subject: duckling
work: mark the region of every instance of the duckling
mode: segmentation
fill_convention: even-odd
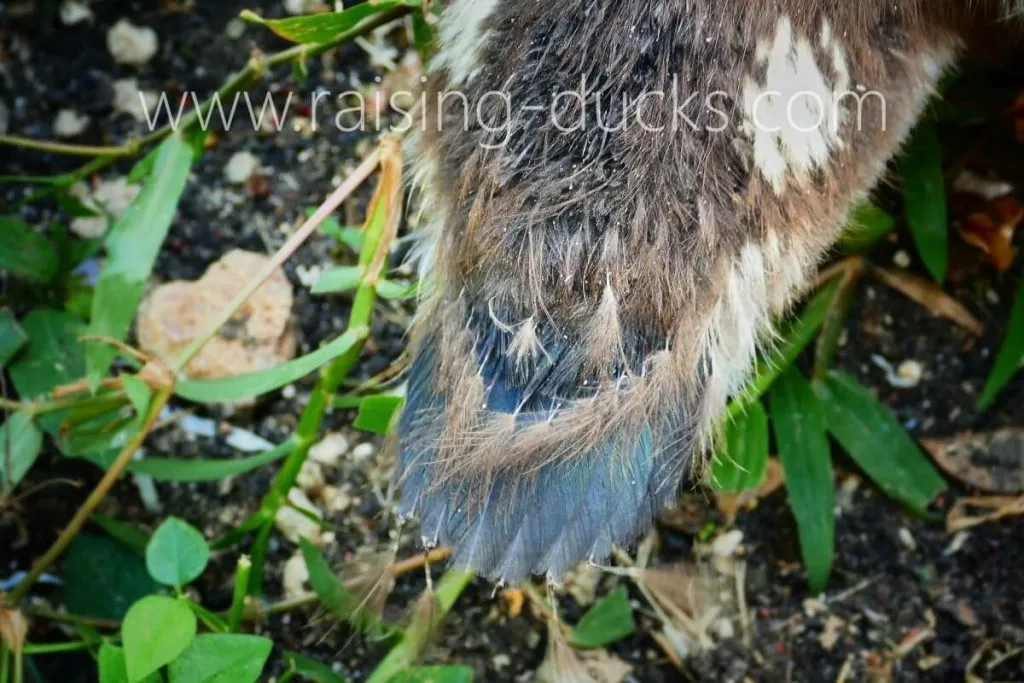
[[[998,22],[1024,12],[1024,0],[980,2],[957,0],[451,0],[440,17],[438,50],[430,65],[422,122],[408,144],[423,221],[416,253],[425,291],[409,336],[413,358],[395,443],[399,515],[418,519],[424,545],[451,547],[457,564],[509,584],[536,572],[556,580],[580,561],[604,562],[614,547],[632,543],[701,467],[727,400],[745,389],[758,348],[771,343],[772,323],[801,293],[855,206],[866,198],[962,47],[962,28],[971,22]]]

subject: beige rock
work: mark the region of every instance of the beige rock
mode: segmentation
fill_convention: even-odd
[[[293,599],[301,597],[308,593],[305,585],[309,578],[309,571],[301,551],[298,551],[287,560],[284,566],[283,571],[282,581],[284,593],[286,599]]]
[[[329,434],[323,439],[312,447],[309,454],[310,459],[328,467],[337,467],[343,456],[348,452],[350,445],[346,436],[340,433],[335,432]]]
[[[194,282],[176,281],[159,286],[150,293],[142,303],[136,325],[136,334],[140,349],[169,362],[200,334],[209,319],[223,309],[242,288],[266,266],[268,258],[262,254],[233,249],[212,265],[200,279]],[[217,378],[264,370],[280,365],[293,357],[296,350],[295,335],[291,324],[292,288],[283,271],[279,267],[249,298],[184,370],[192,378]]]
[[[135,66],[144,65],[154,57],[158,48],[158,40],[156,32],[152,28],[136,26],[127,19],[121,19],[110,29],[107,35],[107,45],[110,53],[118,63]]]
[[[293,506],[312,513],[318,518],[322,518],[322,514],[301,489],[294,488],[289,492],[288,499],[292,506],[283,506],[278,511],[275,517],[275,524],[278,530],[292,543],[298,543],[301,537],[320,547],[323,541],[320,525],[294,508]]]

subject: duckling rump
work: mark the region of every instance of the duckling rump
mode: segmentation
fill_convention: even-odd
[[[411,337],[414,359],[396,439],[399,512],[419,519],[424,543],[452,547],[456,561],[496,580],[513,582],[533,572],[559,576],[582,560],[604,561],[616,545],[629,545],[696,472],[728,398],[743,390],[757,347],[771,337],[771,321],[798,295],[855,204],[866,198],[958,49],[956,4],[927,0],[561,0],[452,0],[444,13],[420,123],[409,144],[423,225],[419,249],[425,292]]]

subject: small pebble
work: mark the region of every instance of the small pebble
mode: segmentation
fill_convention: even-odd
[[[304,462],[296,479],[296,484],[305,491],[312,495],[316,495],[324,485],[324,478],[320,463],[308,460]]]
[[[911,264],[911,258],[909,254],[906,250],[898,250],[893,257],[893,263],[900,268],[908,268]]]
[[[117,63],[133,66],[141,66],[149,62],[156,54],[158,47],[158,40],[156,32],[152,28],[136,26],[127,19],[121,19],[110,29],[107,35],[107,47]]]
[[[712,544],[712,551],[716,556],[723,557],[732,557],[739,548],[743,540],[744,536],[742,531],[735,529],[717,537]]]
[[[260,161],[255,155],[247,151],[242,151],[234,154],[228,161],[224,168],[224,175],[226,180],[230,183],[239,185],[243,184],[255,173],[260,169]]]
[[[331,433],[311,448],[309,455],[310,459],[324,465],[331,467],[336,467],[339,463],[341,459],[349,450],[349,441],[342,433]]]
[[[285,538],[296,545],[302,537],[319,547],[322,543],[321,526],[289,505],[280,507],[275,517],[275,525]],[[292,488],[288,495],[288,499],[291,504],[304,510],[314,513],[316,517],[321,518],[321,513],[300,488]]]
[[[113,99],[112,106],[116,112],[130,115],[139,122],[156,121],[160,99],[159,95],[153,92],[140,90],[137,79],[129,78],[113,81]]]
[[[371,458],[375,452],[375,448],[373,444],[369,443],[363,443],[356,446],[352,451],[352,456],[354,460],[359,461],[365,460]]]
[[[319,280],[322,272],[319,265],[315,265],[308,266],[300,264],[296,268],[296,274],[301,284],[308,288],[312,288]]]
[[[901,363],[897,370],[897,374],[904,382],[904,387],[911,388],[918,386],[922,379],[924,371],[923,365],[919,361],[913,360],[906,360]]]
[[[60,8],[60,18],[63,25],[70,26],[85,22],[93,22],[94,16],[88,4],[79,0],[64,0]]]
[[[287,561],[284,566],[282,574],[282,582],[284,593],[286,599],[294,599],[302,596],[308,592],[305,585],[309,578],[309,572],[302,553],[297,551]]]
[[[225,31],[226,36],[231,39],[239,39],[244,35],[245,29],[245,22],[237,18],[233,18],[227,25]]]
[[[905,527],[901,527],[898,531],[898,536],[900,541],[908,551],[915,551],[917,548],[916,542],[910,530]]]
[[[90,194],[88,186],[84,184],[72,187],[72,193],[86,205],[96,211],[100,215],[80,217],[73,219],[70,226],[71,231],[82,238],[91,239],[102,236],[107,229],[108,219],[104,212],[109,214],[115,219],[119,218],[138,195],[141,190],[140,186],[128,183],[126,177],[119,177],[102,181]]]
[[[61,109],[58,114],[53,125],[54,134],[59,138],[72,138],[76,137],[86,130],[90,122],[89,116],[80,113],[72,109]]]

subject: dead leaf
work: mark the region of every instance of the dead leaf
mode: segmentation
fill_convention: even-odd
[[[998,521],[1004,518],[1013,516],[1024,515],[1024,497],[991,496],[993,497],[969,497],[958,500],[949,511],[946,521],[947,532],[953,533],[987,523]],[[991,510],[991,512],[975,515],[968,514],[971,508],[977,508],[983,510]]]
[[[1013,264],[1016,256],[1013,246],[1013,239],[1017,229],[1024,218],[1024,208],[1013,197],[1005,196],[986,203],[983,210],[969,214],[960,230],[960,234],[966,242],[988,254],[994,266],[1001,272],[1008,271]]]
[[[834,615],[830,615],[827,619],[822,633],[819,637],[820,646],[826,651],[831,653],[843,632],[846,622],[842,619]]]
[[[961,304],[932,281],[906,272],[897,272],[875,267],[871,271],[883,284],[899,292],[927,309],[935,315],[949,319],[975,335],[980,335],[982,331],[982,324]]]
[[[781,466],[777,458],[769,458],[764,479],[757,489],[736,494],[729,494],[715,491],[716,506],[725,519],[727,525],[732,525],[741,509],[753,509],[760,500],[771,495],[783,485],[783,475]]]
[[[15,656],[20,656],[26,640],[28,629],[28,622],[21,610],[0,607],[0,639]]]
[[[1008,428],[992,432],[978,433],[969,432],[946,440],[933,439],[923,440],[922,444],[942,469],[948,474],[980,490],[991,493],[1008,494],[1024,493],[1024,429]]]
[[[505,600],[508,605],[509,616],[513,618],[520,616],[524,602],[524,592],[520,589],[507,589],[501,592],[501,597]]]

